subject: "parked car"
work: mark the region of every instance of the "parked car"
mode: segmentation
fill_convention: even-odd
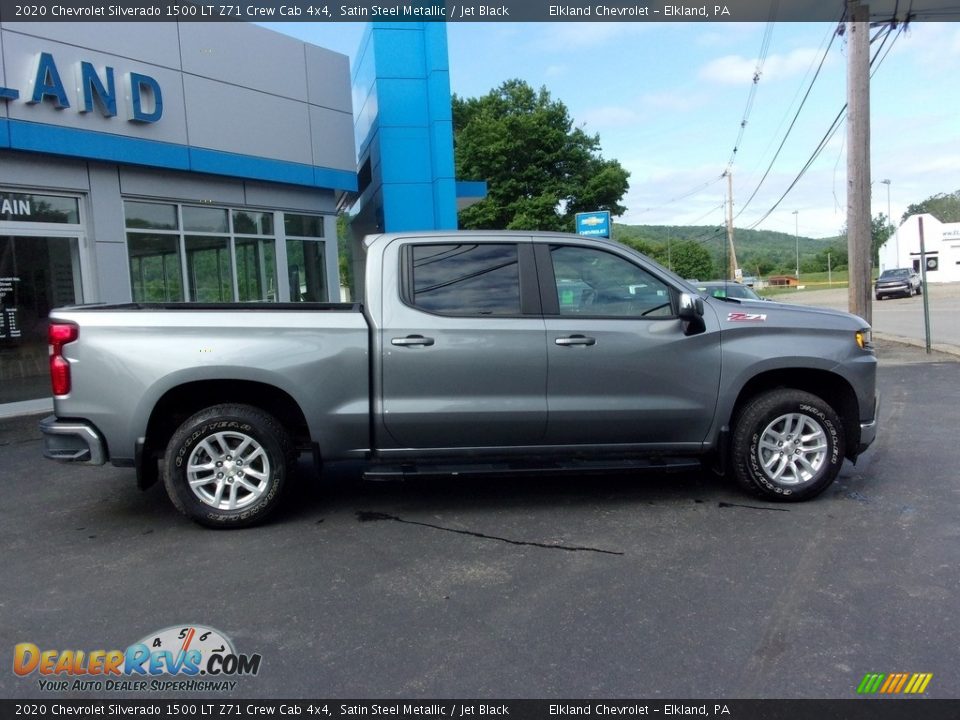
[[[922,283],[919,273],[911,268],[897,268],[884,270],[875,283],[875,298],[879,301],[889,296],[899,296],[910,297],[915,294],[919,295],[922,291]]]
[[[705,297],[712,297],[720,299],[727,298],[731,298],[751,300],[766,300],[760,296],[751,288],[746,285],[729,281],[698,282],[695,286],[699,294]]]
[[[41,422],[46,458],[134,468],[142,489],[162,478],[174,506],[203,525],[235,528],[260,521],[276,507],[300,452],[311,453],[317,468],[361,461],[369,479],[501,471],[699,468],[702,460],[731,473],[742,487],[770,501],[811,499],[834,482],[845,457],[853,461],[873,442],[877,430],[876,359],[865,320],[843,312],[775,303],[736,302],[697,296],[682,279],[642,255],[610,241],[563,234],[488,231],[388,234],[365,240],[363,304],[281,303],[96,305],[55,309],[49,318],[50,361],[55,413]]]

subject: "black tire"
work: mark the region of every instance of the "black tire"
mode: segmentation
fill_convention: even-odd
[[[820,494],[835,480],[842,466],[845,448],[843,425],[833,408],[821,398],[807,392],[791,389],[776,389],[757,396],[747,403],[735,420],[731,452],[734,478],[745,489],[768,500],[787,502],[807,500]]]
[[[163,479],[169,498],[181,512],[200,524],[214,528],[234,528],[250,526],[263,521],[277,506],[296,457],[289,434],[274,417],[252,406],[233,404],[222,404],[202,410],[185,421],[172,436],[163,459]]]
[[[877,301],[882,301],[883,297],[879,294],[876,294],[875,297]]]
[[[922,294],[923,288],[922,284],[921,284],[917,286],[916,294],[918,295],[918,296]]]

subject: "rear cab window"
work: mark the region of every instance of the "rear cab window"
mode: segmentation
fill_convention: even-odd
[[[433,314],[457,316],[518,316],[522,313],[519,251],[516,243],[459,243],[411,245],[405,248],[403,263],[407,270],[402,292],[406,303],[416,308]]]

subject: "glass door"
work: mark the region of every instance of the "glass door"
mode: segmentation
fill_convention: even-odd
[[[78,238],[12,235],[0,237],[0,404],[50,396],[48,364],[47,317],[52,308],[81,302]]]

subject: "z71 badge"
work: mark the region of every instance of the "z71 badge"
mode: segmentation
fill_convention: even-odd
[[[765,322],[767,317],[766,314],[739,312],[732,312],[728,314],[727,321],[730,322]]]

